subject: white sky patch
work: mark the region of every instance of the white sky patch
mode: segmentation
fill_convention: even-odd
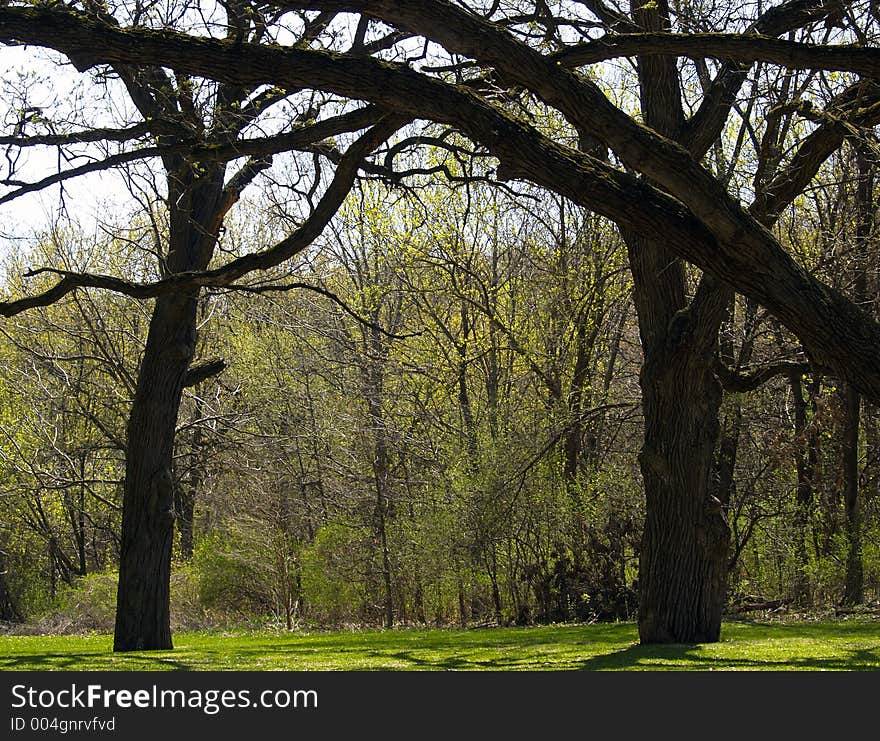
[[[54,129],[57,133],[86,129],[88,125],[119,126],[121,117],[131,112],[121,110],[119,101],[111,100],[95,87],[89,73],[80,74],[59,55],[30,47],[2,46],[0,50],[0,66],[4,71],[4,88],[3,135],[13,135],[28,106],[37,109],[28,113],[64,123]],[[131,212],[134,204],[121,173],[110,170],[91,173],[23,195],[0,205],[0,249],[5,254],[20,248],[61,221],[73,220],[87,233],[93,232],[101,223],[117,223],[120,215]],[[37,146],[16,151],[3,148],[0,163],[1,178],[31,183],[98,158],[102,155],[93,145],[77,147],[77,158],[65,161],[55,147]],[[24,135],[51,133],[46,125],[36,121],[25,124]],[[16,190],[16,184],[0,185],[0,196]],[[15,169],[10,179],[10,165],[14,159]]]

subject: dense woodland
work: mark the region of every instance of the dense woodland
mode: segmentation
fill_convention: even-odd
[[[4,231],[0,351],[0,620],[52,628],[112,627],[120,577],[117,649],[169,645],[168,628],[122,624],[162,601],[163,577],[175,628],[220,625],[463,625],[639,619],[643,642],[716,637],[721,612],[742,609],[840,610],[880,601],[880,329],[873,320],[880,310],[878,14],[875,2],[792,1],[772,6],[693,2],[439,2],[99,3],[8,3],[0,11],[0,42],[51,48],[33,56],[83,78],[73,98],[45,81],[63,73],[24,62],[4,76],[1,205],[6,214],[39,190],[53,203],[52,220]],[[161,32],[172,31],[305,55],[296,63],[316,80],[241,79],[178,39],[165,50]],[[77,211],[77,189],[98,173],[122,199],[98,214]],[[580,74],[525,68],[530,54]],[[308,49],[336,52],[310,73]],[[355,84],[332,65],[367,65]],[[362,85],[367,107],[352,105],[350,85]],[[139,29],[159,30],[127,45],[122,37]]]

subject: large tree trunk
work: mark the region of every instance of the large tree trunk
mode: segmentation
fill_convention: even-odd
[[[704,275],[693,298],[688,301],[684,267],[667,245],[625,234],[634,283],[634,296],[644,357],[640,379],[646,433],[640,459],[646,499],[646,519],[640,554],[639,589],[639,632],[641,643],[718,641],[726,587],[729,532],[720,501],[713,494],[711,484],[718,433],[721,388],[713,372],[719,333],[731,292]],[[647,56],[639,58],[640,95],[646,123],[666,137],[679,138],[684,121],[676,60]],[[648,32],[670,30],[668,3],[663,0],[634,7],[632,19]]]
[[[172,649],[169,596],[170,574],[174,526],[174,482],[171,467],[175,430],[184,378],[193,355],[196,335],[196,294],[172,294],[158,298],[153,314],[128,426],[127,460],[123,506],[122,535],[114,646],[115,651],[162,649]]]
[[[689,308],[672,312],[683,299],[673,278],[665,287],[670,290],[664,303],[656,290],[663,281],[645,285],[649,275],[658,275],[647,267],[661,263],[666,252],[661,247],[630,240],[645,362],[640,376],[646,433],[640,459],[646,499],[646,520],[640,555],[639,588],[639,631],[641,643],[685,643],[719,640],[721,616],[726,595],[728,550],[730,537],[721,502],[713,495],[712,478],[719,427],[720,385],[713,372],[718,324],[723,313],[723,292],[713,290],[719,300],[705,304],[695,299]],[[652,252],[655,260],[644,260]]]
[[[846,518],[846,528],[848,544],[847,562],[843,603],[849,605],[860,605],[864,598],[864,571],[862,559],[861,528],[861,517],[859,503],[859,448],[860,394],[849,384],[845,392],[845,414],[843,436],[844,499]]]
[[[154,307],[128,425],[119,578],[114,643],[114,651],[172,649],[170,622],[170,579],[175,513],[175,484],[172,467],[175,432],[184,381],[195,350],[198,289],[159,296]],[[169,247],[166,259],[167,270],[172,273],[203,269],[209,264],[222,216],[220,200],[224,173],[222,166],[198,176],[185,164],[168,176],[170,219]]]
[[[641,551],[639,632],[642,643],[718,641],[720,634],[721,616],[725,598],[729,533],[720,502],[711,494],[710,481],[718,429],[717,414],[721,396],[720,389],[709,368],[691,358],[684,357],[666,369],[661,378],[649,377],[643,385],[643,403],[646,419],[645,445],[640,457],[646,497],[646,521]]]

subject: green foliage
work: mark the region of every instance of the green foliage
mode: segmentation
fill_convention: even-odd
[[[35,626],[40,634],[69,634],[104,633],[112,630],[115,620],[116,588],[118,574],[113,570],[88,575],[75,581],[72,586],[64,586],[58,593],[55,606],[37,620]]]
[[[344,522],[329,522],[318,531],[313,542],[302,551],[302,590],[310,618],[319,624],[326,625],[357,624],[363,619],[366,595],[365,584],[367,567],[370,560],[369,542],[363,531]]]
[[[868,589],[876,591],[880,590],[880,525],[875,525],[864,532],[862,538],[862,553],[865,576],[865,582]]]
[[[26,619],[45,614],[55,603],[55,598],[46,587],[46,576],[42,560],[34,556],[42,549],[43,545],[39,537],[32,532],[18,532],[18,536],[7,540],[8,545],[4,550],[5,579],[15,605],[22,618]]]
[[[272,585],[265,568],[261,565],[259,555],[252,552],[253,541],[244,540],[236,533],[215,533],[201,539],[196,546],[191,571],[198,589],[198,603],[212,616],[214,622],[240,622],[268,612],[272,606]]]
[[[407,192],[373,181],[362,181],[324,236],[283,271],[257,277],[260,282],[302,281],[338,295],[348,310],[314,292],[214,293],[200,301],[197,355],[224,357],[228,365],[221,378],[184,390],[173,457],[180,491],[195,492],[195,558],[175,564],[175,624],[378,625],[391,602],[394,623],[447,625],[616,619],[632,614],[644,502],[637,455],[644,433],[638,412],[641,347],[623,241],[607,221],[523,184],[519,196],[471,182],[466,188],[416,176]],[[55,608],[59,625],[106,625],[113,601],[79,572],[104,574],[116,561],[125,428],[150,306],[102,293],[81,292],[4,325],[0,346],[0,470],[6,487],[0,503],[9,590],[29,620]],[[722,415],[743,418],[729,518],[744,548],[730,580],[733,592],[770,599],[789,598],[799,577],[806,575],[817,609],[839,600],[847,554],[837,490],[841,410],[829,381],[815,392],[805,376],[806,430],[794,433],[791,383],[783,377],[754,392],[727,395]],[[144,217],[102,244],[72,230],[57,230],[7,266],[6,285],[13,296],[48,286],[54,278],[44,274],[27,286],[17,277],[30,261],[150,280],[157,270],[149,253],[165,226]],[[838,192],[826,187],[792,205],[778,231],[805,266],[826,271],[850,226],[823,224],[822,201]],[[215,265],[269,243],[290,223],[257,220],[246,210],[227,220]],[[484,174],[490,161],[471,160],[436,146],[421,152],[397,152],[398,161],[463,177]],[[796,521],[797,462],[813,429],[819,446],[810,522],[805,530]],[[758,311],[751,364],[800,352],[790,335]],[[865,509],[864,557],[868,600],[879,594],[876,505]],[[68,580],[103,606],[93,615],[51,594]],[[535,125],[560,140],[574,140],[575,132],[550,109],[535,110]],[[724,335],[736,345],[748,334],[739,298]],[[719,173],[733,154],[733,128],[714,156]],[[750,188],[751,172],[737,164],[731,184]],[[624,86],[613,94],[630,109],[637,88]],[[845,183],[845,161],[829,162],[827,174]],[[862,460],[871,461],[874,443],[862,439]],[[471,144],[446,131],[444,141],[466,148]],[[689,291],[700,273],[687,267]]]
[[[217,626],[216,616],[203,604],[200,593],[199,574],[193,563],[179,564],[174,565],[171,576],[170,593],[170,601],[171,625],[173,631],[198,630]]]
[[[81,635],[112,632],[114,626],[118,573],[114,570],[106,570],[75,579],[71,585],[63,585],[52,600],[44,598],[42,604],[24,601],[25,614],[33,617],[27,623],[13,627],[15,633],[22,635]],[[195,569],[190,566],[177,566],[171,576],[171,609],[173,630],[193,630],[212,626],[212,616],[200,600],[198,590],[198,581]]]

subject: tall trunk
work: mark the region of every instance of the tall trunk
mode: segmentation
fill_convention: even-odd
[[[464,586],[457,565],[456,582],[458,606],[459,624],[462,629],[466,628],[469,616],[465,598]]]
[[[640,562],[640,599],[639,632],[642,643],[718,641],[720,634],[721,617],[726,593],[727,557],[730,536],[720,502],[709,494],[709,484],[717,423],[706,411],[709,406],[717,408],[720,393],[710,375],[695,367],[679,366],[681,383],[665,384],[654,397],[644,387],[646,416],[652,420],[640,460],[645,484],[647,510]],[[704,397],[696,402],[685,396],[695,388]],[[681,395],[676,403],[671,395],[673,385]]]
[[[614,372],[629,311],[628,305],[624,305],[612,336],[610,349],[607,355],[606,366],[603,373],[602,388],[599,404],[604,404],[608,403],[611,386],[614,379]],[[606,419],[606,412],[602,411],[598,415],[594,424],[594,432],[590,439],[586,454],[588,465],[593,469],[598,468],[600,461],[600,447],[603,436]]]
[[[305,387],[310,428],[309,440],[311,441],[311,451],[316,468],[317,478],[317,485],[322,523],[328,519],[328,511],[324,483],[324,473],[323,462],[325,455],[320,446],[321,436],[317,422],[317,417],[315,411],[315,405],[310,382],[310,373],[305,373]],[[310,532],[310,540],[314,538]]]
[[[384,626],[388,629],[393,628],[394,620],[393,585],[392,580],[392,571],[389,548],[388,546],[386,520],[385,516],[380,514],[379,531],[382,556],[382,571],[384,587]]]
[[[473,412],[467,376],[469,339],[471,334],[471,328],[470,313],[466,301],[462,300],[460,304],[461,339],[457,346],[458,359],[458,394],[459,408],[464,426],[466,448],[468,455],[468,469],[474,477],[479,471],[480,457],[479,442],[476,422]]]
[[[848,386],[846,392],[846,415],[844,425],[843,457],[844,475],[844,503],[846,511],[846,529],[848,544],[846,564],[846,584],[843,600],[845,604],[854,605],[861,604],[864,598],[864,567],[862,563],[862,527],[859,500],[859,433],[860,395],[852,386]],[[855,278],[853,287],[854,299],[861,303],[866,301],[868,294],[867,260],[874,229],[874,166],[871,152],[866,152],[864,146],[857,146],[856,151],[856,162],[858,177],[856,192],[856,233]]]
[[[175,490],[175,509],[177,528],[180,537],[179,546],[179,553],[182,560],[187,561],[192,558],[194,550],[194,517],[196,498],[205,475],[204,466],[199,459],[203,440],[203,427],[198,423],[204,412],[204,401],[196,395],[193,419],[193,429],[191,443],[192,462],[185,482]]]
[[[78,503],[76,517],[76,527],[74,528],[76,540],[78,565],[78,575],[85,576],[87,572],[86,533],[85,504],[86,500],[85,473],[85,453],[80,458],[80,477],[81,482],[78,494]]]
[[[812,514],[815,500],[814,482],[818,460],[818,432],[815,422],[809,425],[807,417],[807,404],[803,396],[803,386],[800,376],[794,375],[790,381],[793,394],[794,408],[795,437],[799,448],[796,460],[797,482],[796,490],[795,531],[795,547],[796,575],[793,587],[795,601],[803,605],[809,605],[812,599],[808,571],[808,558],[806,548],[807,538],[811,531]],[[810,394],[811,403],[815,414],[815,402],[820,389],[820,380],[816,374]]]
[[[739,442],[743,418],[741,400],[734,398],[724,416],[721,431],[716,462],[715,479],[716,481],[714,495],[724,507],[728,507],[734,494],[736,484],[735,479],[736,464],[739,448]]]
[[[501,597],[498,583],[497,560],[494,551],[494,545],[490,545],[493,549],[487,558],[486,563],[491,585],[491,592],[494,615],[495,623],[500,626],[504,623]]]
[[[690,341],[667,349],[644,342],[645,360],[641,378],[646,441],[639,456],[646,494],[646,520],[640,555],[639,587],[640,591],[639,632],[642,643],[718,641],[720,634],[721,615],[726,594],[727,558],[730,536],[721,503],[712,493],[711,484],[722,389],[712,371],[714,342],[703,332],[702,350]],[[672,321],[663,345],[676,342],[676,321]]]
[[[195,352],[198,289],[159,296],[154,306],[127,429],[127,449],[124,491],[120,564],[114,644],[114,651],[172,649],[170,622],[170,577],[174,524],[175,484],[172,469],[174,438],[185,375]],[[216,238],[218,204],[224,180],[222,166],[197,178],[187,165],[169,175],[170,228],[167,267],[169,272],[204,269],[210,260]]]
[[[845,393],[845,417],[843,437],[844,495],[848,549],[844,603],[852,605],[863,602],[864,568],[862,558],[862,542],[859,494],[859,445],[860,393],[849,384]],[[854,300],[863,304],[867,298],[867,268],[868,250],[873,231],[873,215],[875,207],[873,196],[873,170],[871,153],[858,146],[856,156],[858,178],[856,196],[856,248],[855,258]]]
[[[845,393],[845,411],[843,437],[843,465],[844,497],[848,550],[843,603],[849,605],[861,604],[864,598],[863,591],[864,572],[862,558],[861,531],[861,520],[858,495],[859,489],[859,446],[860,394],[849,384]]]
[[[381,550],[382,576],[384,591],[384,626],[392,629],[394,620],[393,581],[392,567],[388,539],[388,521],[391,514],[391,504],[389,496],[390,462],[387,436],[383,405],[384,374],[382,365],[386,352],[377,330],[373,327],[370,331],[369,342],[370,355],[372,359],[364,369],[363,374],[370,424],[373,434],[373,478],[376,495],[374,513],[375,527]],[[374,321],[379,317],[373,317]]]
[[[718,438],[721,389],[713,370],[719,330],[730,292],[704,276],[693,299],[687,303],[684,266],[665,245],[625,234],[634,281],[634,294],[644,358],[640,379],[645,426],[644,446],[639,457],[646,496],[646,519],[640,554],[639,589],[639,632],[641,643],[718,641],[727,581],[727,555],[730,537],[722,506],[711,490],[715,449]],[[680,136],[684,119],[675,59],[647,56],[639,58],[640,95],[646,123],[663,135],[673,138]],[[670,30],[668,2],[661,0],[633,9],[633,19],[648,32]]]
[[[880,501],[880,415],[877,407],[868,400],[864,400],[863,418],[862,423],[864,429],[865,447],[865,465],[863,471],[863,496],[866,500],[875,501]]]
[[[589,387],[590,377],[590,363],[597,332],[589,330],[589,316],[586,310],[578,312],[576,331],[576,357],[568,399],[568,415],[569,423],[563,438],[564,464],[564,480],[569,486],[570,492],[574,493],[576,488],[571,485],[575,482],[582,458],[584,443],[584,428],[582,420],[583,408],[588,401],[586,391]]]
[[[199,483],[198,473],[191,471],[187,481],[183,487],[177,487],[175,491],[176,500],[175,511],[177,522],[177,527],[180,538],[179,543],[179,555],[182,561],[188,561],[192,559],[194,552],[194,519],[195,505]]]
[[[487,413],[489,434],[493,444],[497,441],[500,433],[499,424],[499,400],[501,376],[500,356],[501,350],[498,339],[498,331],[494,323],[490,323],[488,331],[489,339],[485,360],[485,370],[486,374],[485,385],[487,397]],[[496,304],[500,282],[498,246],[493,239],[491,254],[491,268],[489,294],[493,299],[493,303],[490,307],[493,315],[497,315],[499,308]]]
[[[162,649],[172,649],[169,607],[169,592],[174,520],[174,482],[172,472],[172,459],[175,430],[184,378],[194,352],[195,338],[196,294],[172,294],[158,298],[153,314],[128,426],[127,460],[123,503],[122,536],[114,647],[115,651]]]
[[[733,395],[722,423],[716,463],[716,486],[715,495],[726,511],[735,491],[735,481],[734,476],[739,447],[739,443],[743,420],[742,405],[739,395]],[[757,316],[757,304],[750,299],[746,300],[742,342],[738,353],[734,354],[734,344],[732,334],[735,323],[735,297],[731,297],[729,317],[730,331],[722,332],[719,353],[720,359],[726,366],[738,370],[748,365],[751,361],[754,348],[754,333]]]
[[[54,599],[57,594],[57,568],[55,546],[55,539],[53,535],[49,540],[47,553],[48,559],[49,587],[49,594]]]
[[[308,479],[308,470],[304,456],[299,435],[294,435],[293,437],[296,453],[297,464],[299,471],[299,491],[303,509],[303,521],[306,530],[307,542],[311,543],[315,540],[316,526],[316,520],[311,499],[309,495],[309,486],[313,484]],[[282,424],[281,430],[286,434],[289,428],[286,419]]]

